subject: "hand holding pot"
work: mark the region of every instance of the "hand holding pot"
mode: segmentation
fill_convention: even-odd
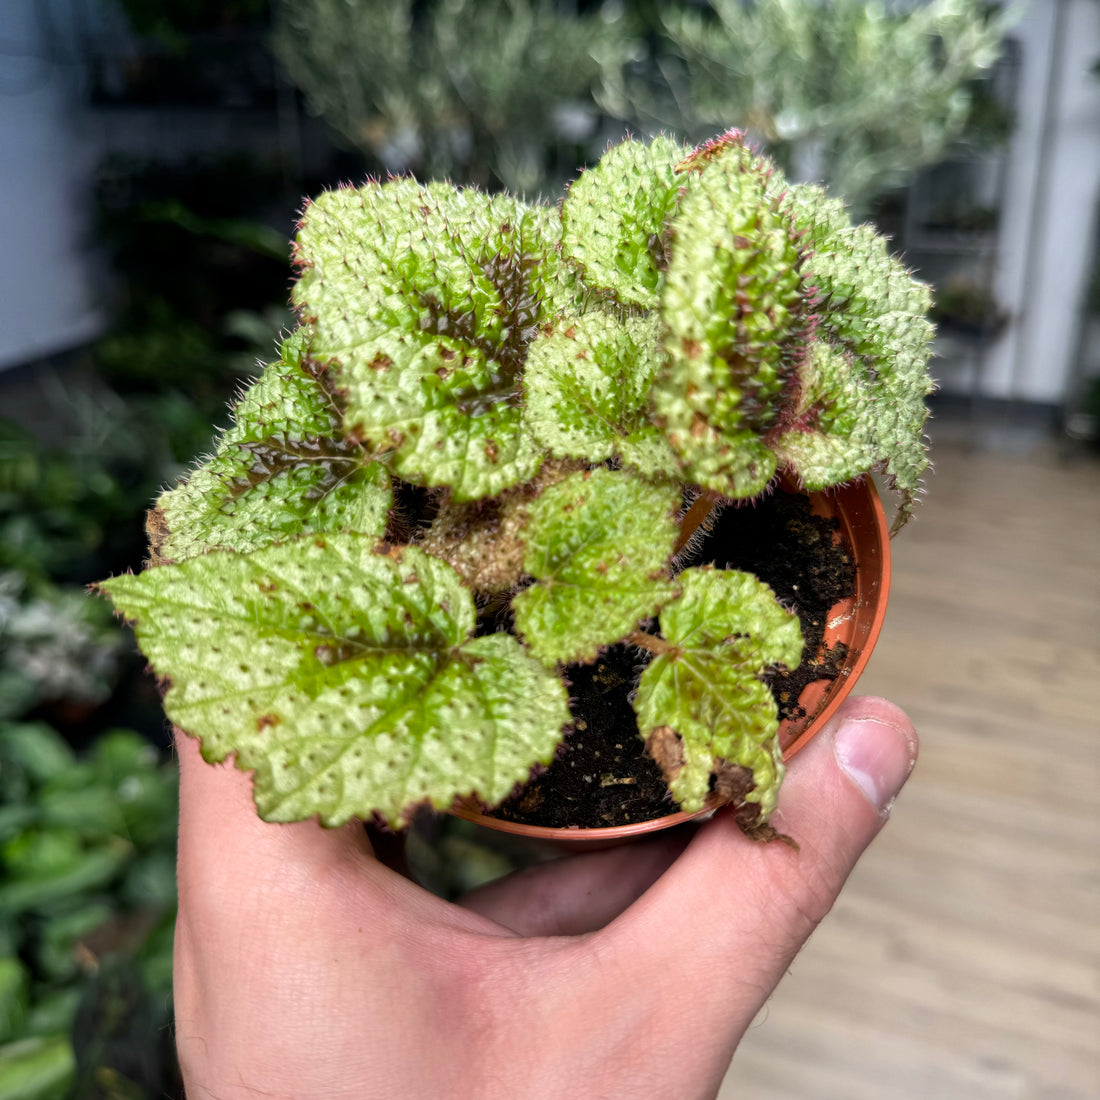
[[[518,873],[451,904],[429,894],[375,859],[361,824],[326,831],[312,822],[275,826],[257,819],[244,773],[203,764],[194,741],[181,736],[180,908],[176,939],[175,996],[177,1042],[189,1100],[262,1096],[294,1098],[526,1098],[596,1097],[629,1100],[665,1095],[690,1100],[714,1097],[740,1038],[838,892],[862,851],[879,830],[916,757],[916,737],[905,715],[882,699],[854,698],[791,764],[773,823],[801,847],[748,841],[724,812],[693,832],[672,831],[645,843],[568,858]]]

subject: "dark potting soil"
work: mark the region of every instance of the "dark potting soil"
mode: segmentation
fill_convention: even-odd
[[[641,822],[677,811],[657,764],[645,753],[630,700],[639,676],[651,655],[633,646],[622,644],[610,647],[592,664],[567,667],[574,726],[550,766],[494,811],[494,816],[538,826],[597,828]],[[831,607],[855,592],[855,564],[838,534],[838,520],[813,514],[807,497],[780,491],[756,503],[726,507],[696,538],[693,549],[680,560],[681,567],[706,564],[752,572],[771,586],[782,604],[799,614],[805,646],[801,665],[790,671],[770,670],[766,677],[783,718],[798,719],[806,714],[797,701],[804,687],[817,680],[837,678],[848,648],[842,644],[824,646],[824,630]]]
[[[843,642],[827,647],[823,639],[830,610],[841,600],[855,594],[855,563],[839,535],[839,520],[813,514],[807,496],[777,492],[761,503],[726,508],[718,517],[703,544],[699,560],[688,563],[712,562],[719,567],[741,569],[755,574],[772,588],[780,602],[799,616],[804,644],[802,663],[796,669],[785,671],[771,670],[765,677],[775,696],[781,719],[801,719],[807,714],[798,701],[803,689],[812,682],[837,678],[849,650]]]

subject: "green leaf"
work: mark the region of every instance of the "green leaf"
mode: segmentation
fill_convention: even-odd
[[[66,1036],[70,1034],[81,999],[82,989],[77,985],[43,992],[41,987],[28,1013],[26,1030],[26,1034],[32,1036],[46,1036],[64,1033]],[[65,1097],[71,1097],[71,1093],[63,1091]],[[0,1089],[0,1098],[5,1095]]]
[[[847,448],[855,465],[854,452],[874,449],[866,468],[882,467],[903,500],[895,526],[900,526],[911,512],[929,464],[924,429],[928,413],[924,399],[933,387],[927,373],[933,328],[926,315],[931,303],[929,288],[918,281],[888,252],[888,241],[868,225],[852,226],[842,203],[829,198],[821,188],[806,185],[791,187],[786,203],[810,253],[806,278],[820,294],[818,339],[831,343],[840,353],[853,358],[853,384],[841,404],[850,404],[858,388],[868,391],[858,416],[845,418],[830,429],[834,453]],[[836,395],[837,380],[828,384]]]
[[[277,822],[318,816],[326,826],[377,813],[398,827],[418,802],[447,808],[456,796],[476,793],[487,802],[500,802],[536,763],[550,761],[569,716],[564,685],[507,634],[471,639],[475,621],[474,601],[450,566],[412,547],[392,556],[374,551],[372,541],[353,534],[308,538],[243,554],[221,552],[107,581],[103,586],[124,615],[135,620],[138,640],[157,673],[171,681],[164,705],[171,720],[201,740],[205,759],[216,762],[235,752],[238,766],[254,771],[254,794],[261,817]]]
[[[61,1100],[72,1095],[71,1091],[76,1071],[75,1057],[70,1039],[67,1033],[47,1036],[27,1038],[0,1045],[0,1096],[7,1100]]]
[[[680,759],[661,761],[673,795],[685,811],[701,810],[711,787],[711,776],[728,764],[751,771],[752,785],[744,800],[759,804],[761,819],[767,818],[774,806],[783,770],[777,738],[778,716],[774,699],[759,675],[773,663],[795,668],[801,659],[802,641],[798,618],[778,605],[770,588],[748,573],[704,567],[685,570],[678,578],[683,593],[660,612],[660,629],[669,649],[656,655],[641,675],[635,702],[640,734],[648,739],[660,731],[667,740],[673,733],[679,741]]]
[[[5,843],[0,850],[6,879],[45,879],[68,872],[79,867],[84,851],[80,835],[72,829],[37,826],[25,829]]]
[[[801,659],[802,641],[797,616],[781,607],[770,588],[751,574],[735,570],[696,567],[684,571],[678,578],[682,586],[682,594],[660,613],[660,625],[663,638],[674,646],[686,648],[718,648],[724,652],[733,651],[756,662],[762,668],[776,663],[795,668]]]
[[[647,477],[668,476],[678,470],[678,462],[659,430],[650,422],[649,387],[659,364],[656,353],[657,319],[627,318],[624,322],[598,310],[575,319],[566,317],[552,332],[538,337],[530,348],[524,382],[529,423],[536,438],[556,457],[583,459],[595,463],[615,456]]]
[[[786,429],[773,444],[776,455],[794,471],[805,488],[815,491],[846,482],[872,469],[878,460],[873,410],[873,384],[861,360],[823,340],[814,340],[800,371],[802,384],[792,416],[793,426]]]
[[[223,434],[213,457],[197,468],[181,486],[162,494],[150,523],[154,552],[160,560],[181,560],[212,549],[248,550],[303,533],[324,533],[347,529],[381,536],[392,501],[389,474],[364,446],[344,430],[340,396],[321,372],[315,372],[303,358],[301,329],[283,343],[280,361],[271,365],[244,395],[234,411],[234,424]]]
[[[653,399],[670,444],[684,462],[686,478],[730,497],[754,496],[766,486],[775,471],[775,458],[763,438],[778,420],[786,387],[790,386],[806,335],[806,306],[800,271],[802,255],[788,216],[770,194],[768,170],[733,136],[728,135],[689,157],[686,191],[673,218],[669,268],[659,297],[667,365],[654,382]]]
[[[48,872],[25,878],[13,878],[0,885],[0,915],[23,913],[32,910],[47,910],[87,892],[101,889],[114,879],[132,858],[133,848],[127,841],[116,837],[104,843],[83,850],[70,867],[59,866]]]
[[[537,581],[513,599],[516,627],[536,657],[546,663],[594,660],[600,647],[620,640],[677,594],[679,586],[667,578],[666,568],[679,530],[674,516],[681,501],[676,487],[647,484],[621,472],[601,468],[574,474],[545,490],[531,505],[524,567]]]
[[[402,179],[321,194],[306,211],[295,254],[303,269],[293,297],[310,328],[310,355],[336,370],[347,401],[346,421],[359,437],[394,453],[393,467],[406,479],[423,485],[450,485],[457,500],[489,496],[533,476],[543,457],[524,424],[520,384],[527,349],[543,324],[572,302],[560,277],[556,246],[560,233],[556,212],[514,199]]]
[[[370,345],[376,356],[372,376],[344,370],[339,377],[347,393],[349,413],[358,431],[381,448],[393,448],[392,466],[406,481],[429,486],[449,486],[454,500],[467,501],[493,496],[536,475],[544,454],[527,427],[515,379],[494,392],[496,374],[484,359],[462,358],[440,341],[424,346],[418,340],[394,334]]]
[[[12,955],[0,955],[0,1043],[4,1043],[23,1033],[27,1011],[30,974],[26,966],[17,958]]]
[[[674,207],[683,181],[676,174],[675,166],[689,150],[661,135],[647,145],[630,139],[610,148],[595,166],[583,172],[571,186],[562,208],[562,255],[588,288],[606,293],[620,303],[648,308],[655,306],[661,273],[667,265],[665,234],[668,216]]]
[[[60,734],[45,722],[30,722],[26,723],[0,722],[0,769],[6,782],[12,780],[15,774],[22,773],[21,778],[33,785],[40,785],[61,774],[74,765],[76,758],[70,746]]]

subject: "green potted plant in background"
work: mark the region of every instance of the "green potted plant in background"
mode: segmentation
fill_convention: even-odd
[[[992,5],[982,0],[938,0],[902,6],[881,0],[835,0],[827,5],[810,0],[709,0],[705,4],[659,5],[650,39],[651,64],[610,73],[600,88],[599,102],[613,116],[633,119],[639,128],[667,127],[696,139],[712,132],[726,119],[735,117],[795,179],[824,181],[862,217],[881,196],[906,183],[919,168],[941,160],[956,142],[980,130],[1004,136],[1005,117],[985,90],[985,81],[1003,50],[1005,35],[1019,17],[1020,5]]]
[[[744,827],[763,834],[783,773],[777,699],[764,681],[795,669],[804,657],[799,618],[753,573],[725,566],[702,544],[739,502],[768,499],[781,478],[800,491],[819,492],[881,472],[901,498],[895,528],[909,517],[927,464],[923,432],[929,348],[928,293],[889,253],[886,241],[816,186],[792,185],[733,130],[692,151],[667,138],[618,144],[573,183],[560,209],[406,178],[325,192],[305,208],[295,248],[298,328],[283,340],[279,357],[243,395],[213,455],[152,509],[150,567],[102,582],[163,683],[167,716],[201,743],[207,761],[234,760],[253,774],[256,806],[266,820],[377,818],[400,828],[423,803],[447,810],[469,799],[495,807],[551,760],[583,724],[576,715],[577,681],[614,650],[641,669],[625,691],[637,740],[661,769],[668,790],[653,816],[704,811],[719,797],[735,802]]]
[[[338,0],[284,0],[274,6],[273,51],[305,98],[310,111],[323,118],[338,143],[361,154],[367,170],[411,174],[530,194],[556,192],[599,122],[592,95],[640,50],[635,21],[608,6],[580,13],[546,0],[458,0],[426,5],[410,0],[393,0],[386,4],[351,4]]]

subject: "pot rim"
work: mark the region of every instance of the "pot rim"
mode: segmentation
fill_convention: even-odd
[[[833,716],[866,667],[879,636],[887,611],[891,574],[890,534],[881,497],[870,474],[839,486],[808,494],[817,513],[838,517],[841,533],[856,558],[856,594],[834,606],[829,628],[835,638],[841,627],[851,622],[848,658],[836,680],[810,683],[799,698],[800,706],[809,704],[807,717],[781,722],[779,733],[785,763],[805,747]],[[573,845],[601,845],[630,839],[709,816],[725,803],[717,798],[698,811],[676,813],[626,825],[595,828],[538,826],[491,817],[472,799],[456,801],[449,813],[464,820],[516,836]]]

